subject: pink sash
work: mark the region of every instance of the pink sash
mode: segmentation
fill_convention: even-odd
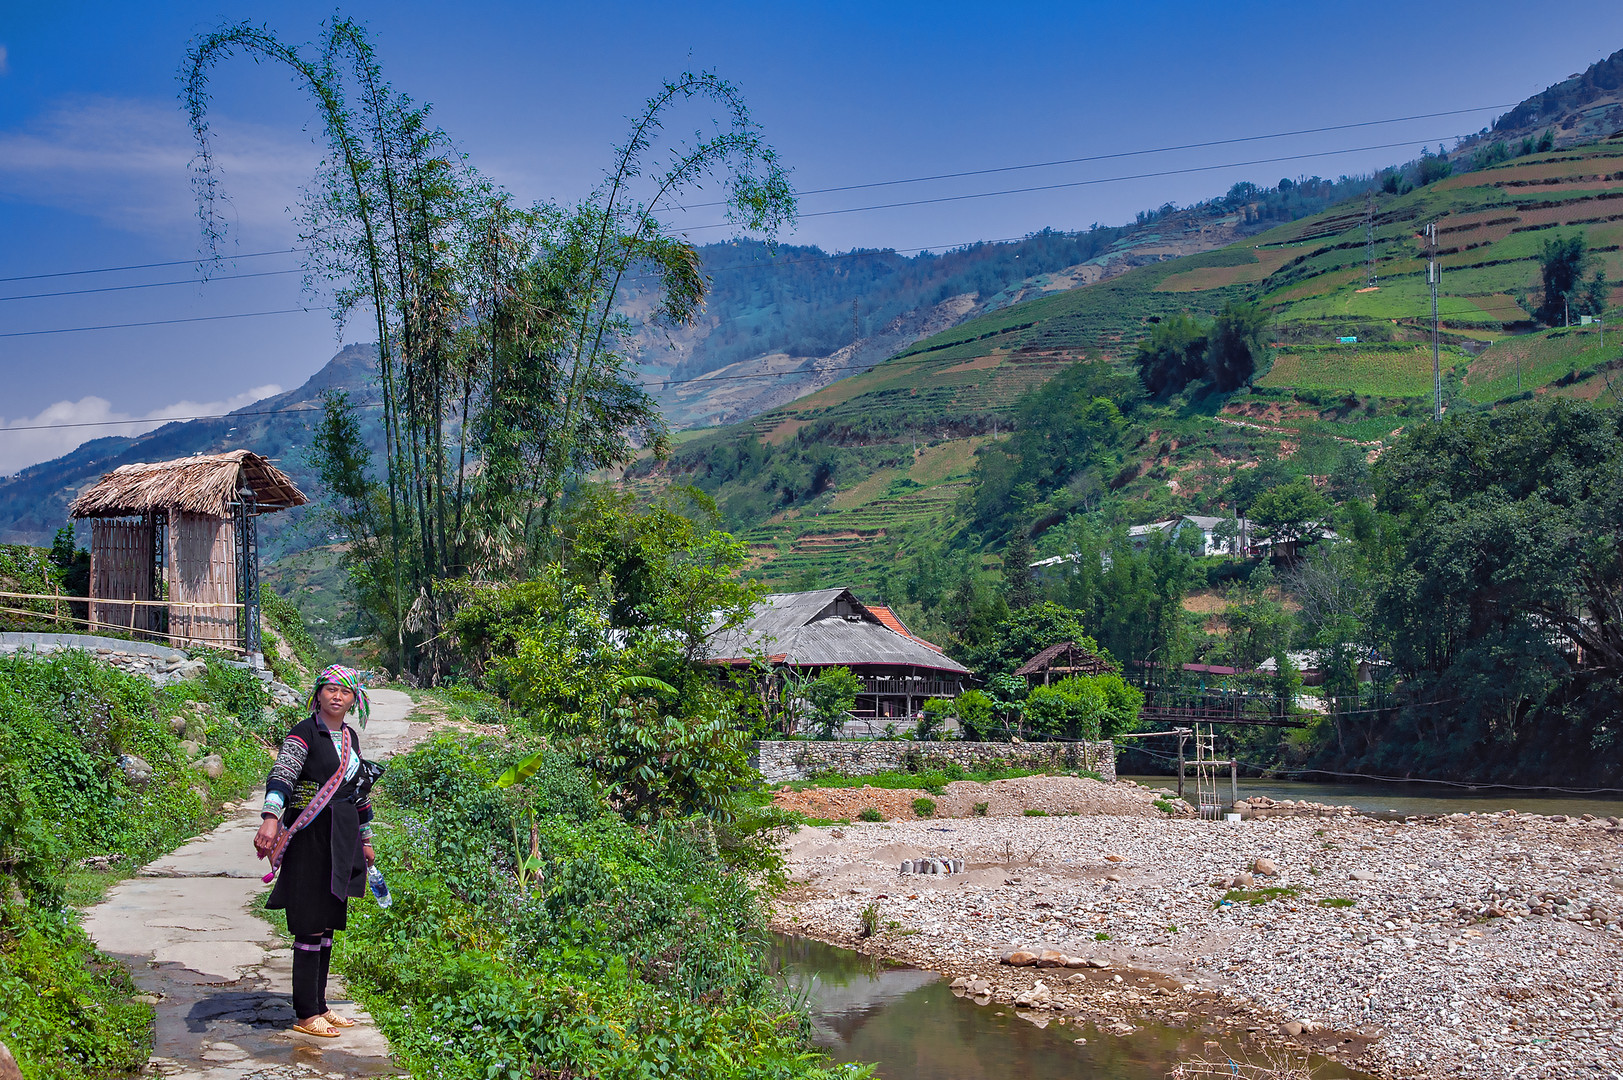
[[[291,826],[283,830],[269,855],[271,870],[261,878],[266,884],[274,881],[291,838],[308,825],[322,812],[345,781],[350,755],[350,747],[346,728],[339,728],[341,746],[339,767],[332,777],[319,789]]]

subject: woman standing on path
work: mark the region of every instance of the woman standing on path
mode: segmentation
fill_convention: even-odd
[[[338,1037],[340,1028],[355,1027],[355,1021],[330,1011],[325,998],[333,934],[347,927],[347,899],[365,894],[367,868],[375,859],[370,841],[372,813],[365,783],[358,731],[343,721],[353,711],[364,728],[370,707],[359,672],[334,664],[319,675],[307,705],[311,714],[287,735],[267,781],[262,824],[254,840],[257,853],[273,863],[270,877],[280,871],[266,907],[286,910],[289,930],[294,936],[292,984],[296,1031],[325,1038]]]

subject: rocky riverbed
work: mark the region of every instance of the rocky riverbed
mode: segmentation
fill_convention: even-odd
[[[1623,1077],[1623,829],[1616,819],[1551,818],[1507,812],[1389,823],[1346,814],[1280,815],[1233,823],[1123,815],[907,821],[802,829],[790,839],[789,870],[796,885],[778,902],[774,927],[939,971],[987,1006],[1013,1006],[1034,1022],[1085,1021],[1119,1034],[1141,1019],[1244,1033],[1258,1048],[1289,1047],[1322,1052],[1380,1076],[1503,1078]],[[965,860],[962,874],[900,875],[899,863],[933,856]],[[862,937],[863,912],[872,904],[873,936]]]

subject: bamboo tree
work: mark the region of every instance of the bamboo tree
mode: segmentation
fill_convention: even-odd
[[[385,588],[396,662],[433,681],[445,671],[445,646],[437,643],[450,612],[445,580],[468,574],[524,574],[549,550],[555,505],[574,476],[630,460],[636,439],[659,446],[667,434],[652,400],[629,377],[631,324],[619,307],[620,283],[633,264],[653,267],[664,293],[656,315],[683,324],[699,314],[707,285],[695,250],[654,216],[661,202],[717,173],[726,186],[729,221],[773,235],[794,211],[786,177],[749,117],[737,89],[710,74],[684,75],[649,101],[603,188],[574,208],[544,205],[522,210],[467,164],[421,106],[391,88],[362,29],[346,19],[327,25],[313,59],[250,23],[230,26],[197,42],[182,72],[183,94],[198,145],[195,181],[207,252],[217,260],[226,229],[218,211],[219,179],[208,121],[210,74],[238,53],[287,67],[319,106],[328,150],[304,199],[301,238],[307,249],[306,284],[330,283],[339,321],[357,306],[369,306],[377,329],[383,413],[383,485],[376,502],[356,491],[363,456],[339,444],[362,430],[347,400],[331,400],[318,449],[322,475],[341,479],[343,509],[331,519],[353,537],[351,576],[359,589]],[[669,110],[690,101],[720,105],[727,118],[712,137],[672,150],[669,166],[640,183]]]

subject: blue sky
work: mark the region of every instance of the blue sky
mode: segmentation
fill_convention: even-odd
[[[628,118],[662,79],[690,68],[711,68],[740,85],[801,190],[882,181],[1513,103],[1623,46],[1623,6],[1585,0],[1559,5],[1560,19],[1512,3],[934,4],[425,3],[345,4],[339,11],[368,23],[387,74],[398,88],[435,105],[437,118],[477,166],[524,199],[577,199],[595,185]],[[0,3],[0,279],[0,298],[61,291],[75,295],[0,300],[0,334],[301,308],[295,256],[241,259],[208,285],[187,265],[106,274],[38,275],[193,258],[199,239],[187,168],[192,148],[177,98],[177,70],[193,36],[240,18],[264,23],[290,41],[311,41],[333,6],[302,3]],[[805,197],[808,212],[1172,169],[1223,166],[1201,172],[1040,192],[807,218],[787,239],[838,250],[854,246],[935,247],[1129,219],[1139,209],[1217,195],[1237,181],[1368,171],[1489,123],[1492,111],[1119,160]],[[336,329],[323,311],[0,339],[0,474],[66,451],[101,428],[5,433],[4,427],[205,412],[300,384],[336,350]],[[288,247],[294,234],[288,213],[316,158],[310,107],[280,72],[239,61],[219,73],[214,114],[241,254]],[[1246,167],[1232,163],[1310,153],[1324,156]],[[710,225],[713,211],[693,210],[685,224]],[[724,231],[695,229],[694,240],[722,239]],[[157,281],[181,284],[88,293]]]

